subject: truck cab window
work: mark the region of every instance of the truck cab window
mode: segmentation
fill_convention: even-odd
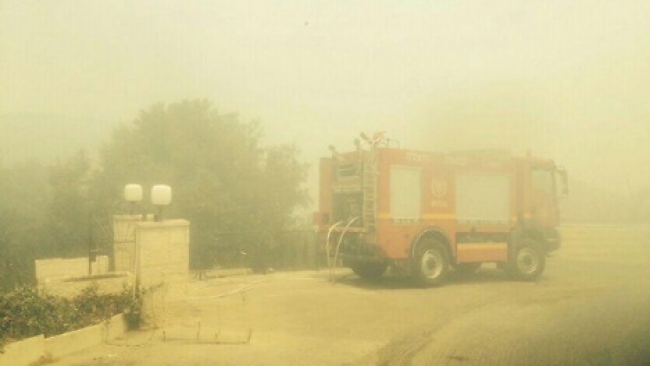
[[[550,170],[535,168],[532,171],[532,182],[534,187],[550,194],[555,194],[555,185],[553,173]]]

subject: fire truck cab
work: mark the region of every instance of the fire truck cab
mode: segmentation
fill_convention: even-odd
[[[493,262],[517,279],[534,280],[543,273],[547,254],[560,247],[558,198],[568,195],[566,171],[550,160],[530,156],[516,157],[505,151],[485,150],[438,153],[401,149],[380,135],[370,138],[362,134],[363,140],[355,140],[356,149],[341,154],[331,147],[332,155],[320,160],[319,212],[315,216],[324,250],[335,266],[339,261],[364,279],[378,279],[390,265],[392,272],[407,274],[424,286],[441,284],[450,270],[469,272],[477,270],[482,263]]]

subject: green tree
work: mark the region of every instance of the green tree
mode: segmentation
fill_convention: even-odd
[[[49,188],[47,182],[47,168],[34,161],[26,161],[14,165],[8,168],[0,167],[0,191],[3,195],[0,205],[0,289],[8,290],[19,284],[32,283],[34,278],[34,259],[43,257],[47,251],[45,226],[46,210],[49,194]]]
[[[50,198],[47,209],[47,223],[49,254],[56,256],[67,257],[83,256],[88,254],[88,247],[91,236],[92,222],[88,193],[91,170],[91,160],[84,150],[78,152],[67,160],[55,163],[49,170]]]
[[[239,248],[258,244],[266,239],[260,234],[290,227],[295,207],[308,201],[303,185],[308,167],[298,161],[296,148],[289,146],[263,147],[261,141],[261,129],[257,122],[241,122],[236,114],[218,114],[206,100],[195,100],[164,105],[158,104],[141,113],[132,125],[116,128],[112,139],[102,150],[100,156],[100,170],[94,179],[92,189],[93,200],[97,203],[96,212],[106,217],[125,211],[121,192],[126,183],[139,183],[146,189],[155,184],[169,184],[173,189],[173,202],[165,216],[184,218],[191,220],[191,257],[193,268],[213,265],[215,247]]]

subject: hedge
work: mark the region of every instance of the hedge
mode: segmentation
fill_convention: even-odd
[[[36,288],[27,286],[17,287],[13,291],[0,294],[0,348],[9,343],[41,334],[47,337],[79,329],[102,322],[117,314],[124,312],[131,328],[139,325],[141,304],[140,296],[134,297],[132,292],[126,287],[120,294],[99,294],[97,284],[92,284],[86,288],[78,295],[71,299],[39,292]]]

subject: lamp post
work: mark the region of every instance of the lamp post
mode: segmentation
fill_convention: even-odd
[[[128,214],[133,215],[137,214],[136,205],[142,201],[143,193],[142,185],[137,184],[126,184],[123,193],[125,201],[129,202]],[[133,245],[132,269],[135,276],[135,282],[133,288],[133,297],[136,298],[136,289],[138,285],[139,278],[138,271],[138,257],[136,240],[134,240]],[[132,223],[128,222],[125,232],[125,238],[128,237],[129,227],[131,227]],[[144,213],[140,212],[140,219],[144,219]]]

